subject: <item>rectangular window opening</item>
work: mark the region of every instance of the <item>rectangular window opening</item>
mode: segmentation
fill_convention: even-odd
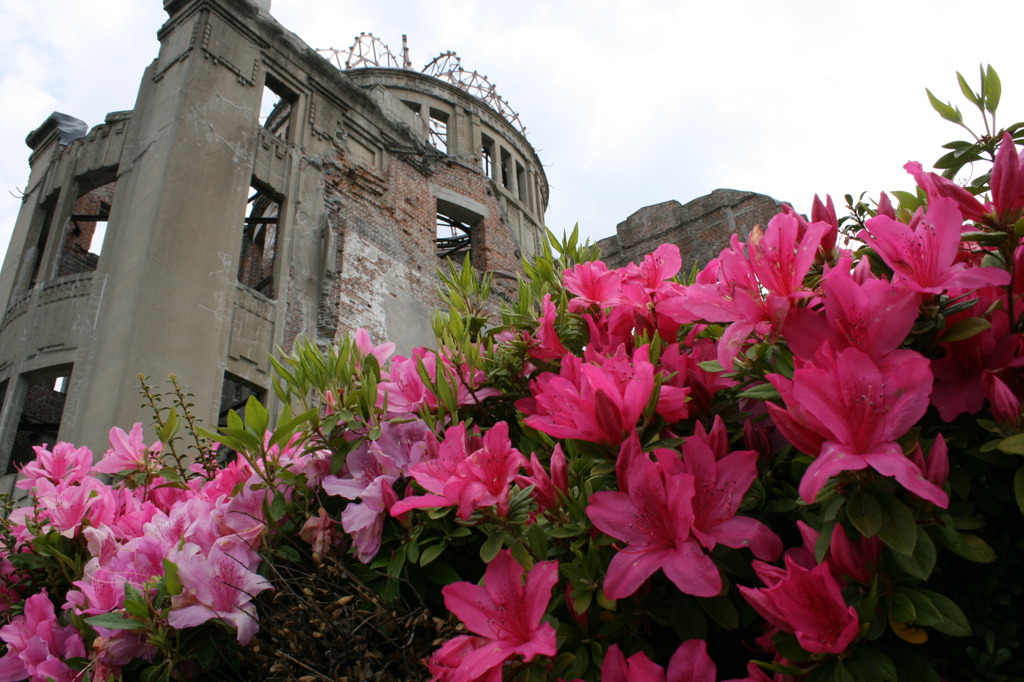
[[[515,165],[516,167],[516,184],[518,191],[518,198],[525,203],[527,202],[527,192],[526,173],[524,167],[517,161]]]
[[[35,248],[32,255],[33,261],[31,275],[27,284],[26,290],[31,290],[41,279],[44,276],[42,272],[43,266],[43,260],[47,244],[49,241],[51,229],[54,218],[56,200],[56,196],[47,206]]]
[[[437,214],[437,228],[435,241],[437,254],[439,258],[461,257],[471,250],[471,241],[472,226],[446,213],[441,212],[440,205]]]
[[[447,155],[449,146],[448,141],[448,123],[449,117],[447,113],[431,108],[429,122],[430,143],[437,149]]]
[[[500,164],[501,182],[502,186],[508,189],[511,189],[511,172],[510,168],[512,163],[511,154],[504,149],[501,149]]]
[[[482,170],[485,176],[489,178],[493,178],[494,166],[494,140],[485,135],[481,135],[481,147],[480,151],[481,155]]]
[[[223,382],[221,399],[218,416],[218,426],[223,427],[227,426],[228,415],[233,409],[244,421],[245,415],[245,405],[250,397],[254,397],[263,403],[266,396],[266,390],[229,373],[225,373]]]
[[[98,266],[117,184],[113,181],[82,193],[75,202],[68,220],[64,243],[58,268],[58,276],[64,276],[78,273],[95,271]]]
[[[246,216],[244,223],[237,278],[241,284],[273,299],[276,295],[274,279],[280,208],[281,204],[267,191],[250,185]]]
[[[21,467],[36,457],[33,446],[44,446],[51,447],[56,444],[66,399],[66,381],[69,371],[64,377],[63,391],[56,388],[57,378],[52,375],[37,377],[31,380],[27,388],[6,472],[7,474],[14,473]]]
[[[259,124],[273,134],[283,139],[288,139],[290,134],[292,109],[296,98],[295,94],[272,76],[268,74],[264,85],[259,117]]]

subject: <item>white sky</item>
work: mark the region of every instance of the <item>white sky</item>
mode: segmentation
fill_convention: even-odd
[[[1002,123],[1024,119],[1024,71],[1015,30],[1018,3],[1007,0],[977,0],[970,6],[949,0],[674,0],[588,0],[495,2],[480,0],[387,1],[358,0],[273,0],[272,15],[311,46],[346,48],[360,31],[372,32],[397,51],[406,32],[413,62],[419,68],[445,49],[457,51],[465,68],[485,73],[521,117],[547,171],[552,197],[546,223],[558,233],[579,221],[583,233],[595,240],[612,234],[616,225],[642,206],[677,198],[682,203],[721,187],[763,192],[808,212],[814,193],[841,195],[911,187],[901,165],[914,158],[927,166],[941,155],[940,144],[963,137],[957,127],[940,120],[929,107],[924,88],[961,106],[969,123],[979,120],[966,107],[955,80],[957,69],[975,86],[979,62],[992,63],[1003,81]],[[97,125],[109,111],[132,109],[142,71],[158,53],[157,31],[166,17],[160,0],[0,0],[0,21],[5,41],[0,71],[0,249],[6,248],[28,174],[26,136],[55,109]]]

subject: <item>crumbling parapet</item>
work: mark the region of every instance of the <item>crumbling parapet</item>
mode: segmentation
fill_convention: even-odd
[[[607,266],[618,268],[630,262],[638,262],[662,243],[673,243],[679,246],[687,270],[694,265],[702,266],[727,247],[734,233],[745,239],[749,230],[756,225],[765,225],[779,210],[781,203],[766,195],[729,189],[716,189],[712,193],[683,204],[672,200],[639,209],[616,227],[616,235],[597,241]]]

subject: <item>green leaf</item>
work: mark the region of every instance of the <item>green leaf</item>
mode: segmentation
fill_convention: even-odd
[[[996,560],[997,556],[995,552],[984,540],[977,536],[965,533],[957,533],[955,541],[951,542],[947,541],[943,542],[946,547],[955,553],[964,558],[977,563],[989,563]]]
[[[858,489],[853,492],[847,503],[846,510],[848,518],[857,530],[865,537],[869,538],[878,534],[882,527],[885,520],[885,516],[882,505],[879,500],[877,495],[871,491]]]
[[[929,625],[934,629],[945,634],[958,637],[969,636],[972,631],[966,616],[957,604],[946,596],[930,590],[918,589],[917,592],[927,598],[936,609],[940,617],[938,621]]]
[[[877,649],[862,646],[856,649],[855,655],[846,661],[855,679],[859,681],[870,682],[897,682],[898,678],[897,669],[890,657]]]
[[[1013,435],[998,442],[996,446],[999,450],[1007,454],[1024,455],[1024,433]]]
[[[971,338],[991,328],[991,325],[986,319],[972,317],[960,320],[947,329],[939,340],[944,343],[959,341]]]
[[[781,399],[780,395],[775,387],[769,383],[763,383],[748,389],[739,394],[739,398],[744,398],[764,401]]]
[[[275,492],[270,507],[269,512],[270,520],[277,521],[283,518],[287,512],[287,502],[283,493],[279,490]]]
[[[274,554],[292,563],[297,563],[301,561],[302,557],[298,550],[294,547],[290,545],[281,545],[275,549]]]
[[[934,543],[924,527],[917,525],[917,539],[912,553],[908,555],[897,552],[891,552],[890,555],[898,566],[912,576],[926,581],[934,569],[937,553]]]
[[[182,588],[176,564],[165,558],[161,560],[165,573],[165,583],[168,594],[172,596],[178,595],[182,592]]]
[[[1023,515],[1024,513],[1024,467],[1023,467],[1017,471],[1014,477],[1014,492],[1017,505]]]
[[[904,623],[914,623],[918,622],[918,614],[913,601],[904,593],[898,591],[893,594],[891,607],[889,613],[894,620]]]
[[[897,552],[907,555],[912,553],[917,541],[917,524],[912,512],[905,504],[890,494],[879,496],[885,515],[885,520],[878,533],[883,542]]]
[[[958,110],[947,103],[943,103],[934,96],[929,89],[926,88],[926,92],[931,105],[942,118],[951,122],[958,124],[962,123],[962,115]]]
[[[159,440],[163,443],[170,443],[177,431],[179,426],[176,409],[172,408],[168,410],[166,419],[164,424],[160,429],[158,435]]]
[[[137,620],[125,618],[124,615],[118,612],[110,612],[110,613],[93,616],[84,620],[91,625],[113,630],[136,630],[145,628],[145,624]]]
[[[983,78],[985,102],[985,107],[989,112],[994,114],[997,108],[1001,98],[1001,82],[996,72],[990,64],[985,73]]]
[[[958,71],[956,74],[960,88],[965,97],[975,105],[981,105],[981,98],[973,92],[969,86],[966,80]]]
[[[716,597],[700,599],[697,600],[704,611],[721,627],[727,630],[733,630],[739,627],[739,615],[732,601],[726,595],[721,595]]]
[[[494,531],[481,546],[479,554],[481,559],[484,563],[490,563],[497,555],[501,549],[503,544],[503,533],[500,531]]]
[[[443,540],[436,544],[429,546],[420,553],[419,565],[423,567],[428,565],[436,559],[444,550],[447,546],[447,542]]]

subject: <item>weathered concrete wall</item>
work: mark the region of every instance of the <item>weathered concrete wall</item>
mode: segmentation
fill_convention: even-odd
[[[620,267],[630,262],[637,262],[662,243],[674,243],[680,247],[685,271],[695,264],[701,267],[727,247],[733,234],[739,234],[744,240],[750,228],[759,224],[763,226],[779,211],[779,202],[765,195],[728,189],[717,189],[710,194],[683,204],[673,200],[642,208],[617,225],[616,235],[599,241],[605,262],[611,267]]]

